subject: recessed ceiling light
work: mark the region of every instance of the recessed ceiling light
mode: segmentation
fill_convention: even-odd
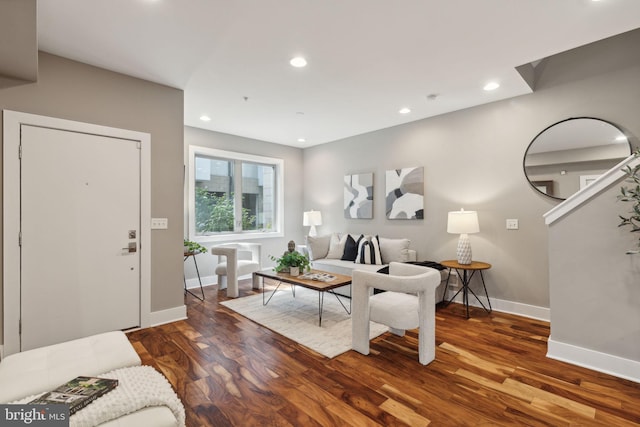
[[[407,114],[411,112],[411,109],[410,109],[406,107],[403,108],[398,111],[401,114]]]
[[[201,117],[200,115],[200,120],[203,121],[207,122],[211,121],[211,118],[209,116],[203,115]]]
[[[307,142],[306,141],[306,139],[304,138],[298,138],[297,141],[301,143]]]
[[[486,91],[491,91],[496,89],[500,87],[500,85],[496,82],[489,82],[482,88]]]
[[[301,67],[305,67],[307,64],[307,62],[305,58],[303,57],[295,57],[290,60],[290,64],[294,67],[301,68]]]

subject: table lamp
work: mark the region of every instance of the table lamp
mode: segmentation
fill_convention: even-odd
[[[457,260],[459,264],[467,265],[472,263],[472,251],[468,234],[479,232],[479,226],[477,212],[473,211],[465,211],[462,209],[459,211],[448,212],[448,217],[447,232],[460,235],[457,248]]]
[[[310,226],[309,234],[308,235],[313,237],[317,235],[316,226],[322,225],[322,219],[321,212],[312,210],[310,211],[304,212],[303,219],[303,226]]]

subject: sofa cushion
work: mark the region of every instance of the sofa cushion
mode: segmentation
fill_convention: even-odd
[[[315,260],[312,264],[314,269],[350,276],[351,277],[354,269],[376,272],[380,269],[381,265],[356,264],[352,261],[348,261],[328,259],[321,259],[319,260]]]
[[[378,236],[374,236],[370,238],[361,238],[358,244],[357,256],[354,262],[357,264],[367,264],[382,265],[382,259],[380,253],[380,246]]]
[[[42,392],[48,391],[80,375],[95,376],[119,368],[140,365],[141,361],[124,333],[120,331],[115,331],[91,336],[9,355],[0,362],[0,403],[4,403]]]
[[[331,259],[340,259],[343,254],[346,241],[348,237],[348,234],[342,235],[339,233],[334,233],[331,235],[329,249],[326,258]]]
[[[306,243],[310,260],[319,259],[327,257],[330,245],[332,235],[326,235],[322,236],[306,236]]]
[[[380,246],[380,250],[383,264],[388,264],[391,262],[406,262],[411,261],[409,251],[410,240],[405,238],[395,239],[381,237],[379,238]]]
[[[354,262],[357,257],[360,241],[364,239],[364,235],[356,236],[352,235],[348,235],[345,243],[343,255],[340,259],[346,261],[350,261]]]

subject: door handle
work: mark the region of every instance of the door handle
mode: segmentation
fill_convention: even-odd
[[[127,247],[122,248],[122,250],[126,251],[129,253],[133,253],[137,252],[137,246],[136,242],[130,242]]]

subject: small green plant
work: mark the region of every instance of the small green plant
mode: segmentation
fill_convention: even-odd
[[[631,183],[631,186],[622,186],[620,190],[621,192],[618,196],[618,201],[631,202],[632,204],[632,209],[629,216],[618,215],[621,220],[619,227],[630,226],[632,233],[640,231],[640,164],[633,167],[627,166],[621,170],[628,176],[625,182]],[[640,253],[640,250],[628,250],[626,254],[635,254]],[[633,153],[636,158],[640,157],[640,149],[636,149]],[[640,240],[637,246],[640,247]]]
[[[195,216],[196,234],[202,234],[220,232],[234,231],[234,217],[235,207],[234,194],[222,195],[218,195],[203,188],[196,188],[195,195]],[[256,224],[256,216],[251,214],[248,208],[243,207],[241,211],[242,230],[254,230],[258,228]]]
[[[185,252],[196,253],[194,254],[201,253],[206,253],[207,251],[206,247],[203,246],[196,242],[191,241],[186,239],[184,239],[184,244]]]
[[[290,267],[299,267],[301,272],[307,270],[310,266],[310,261],[307,255],[304,255],[297,251],[290,252],[286,252],[279,258],[273,257],[275,256],[270,256],[271,260],[276,261],[276,265],[273,269],[277,272],[281,272],[288,271]]]

